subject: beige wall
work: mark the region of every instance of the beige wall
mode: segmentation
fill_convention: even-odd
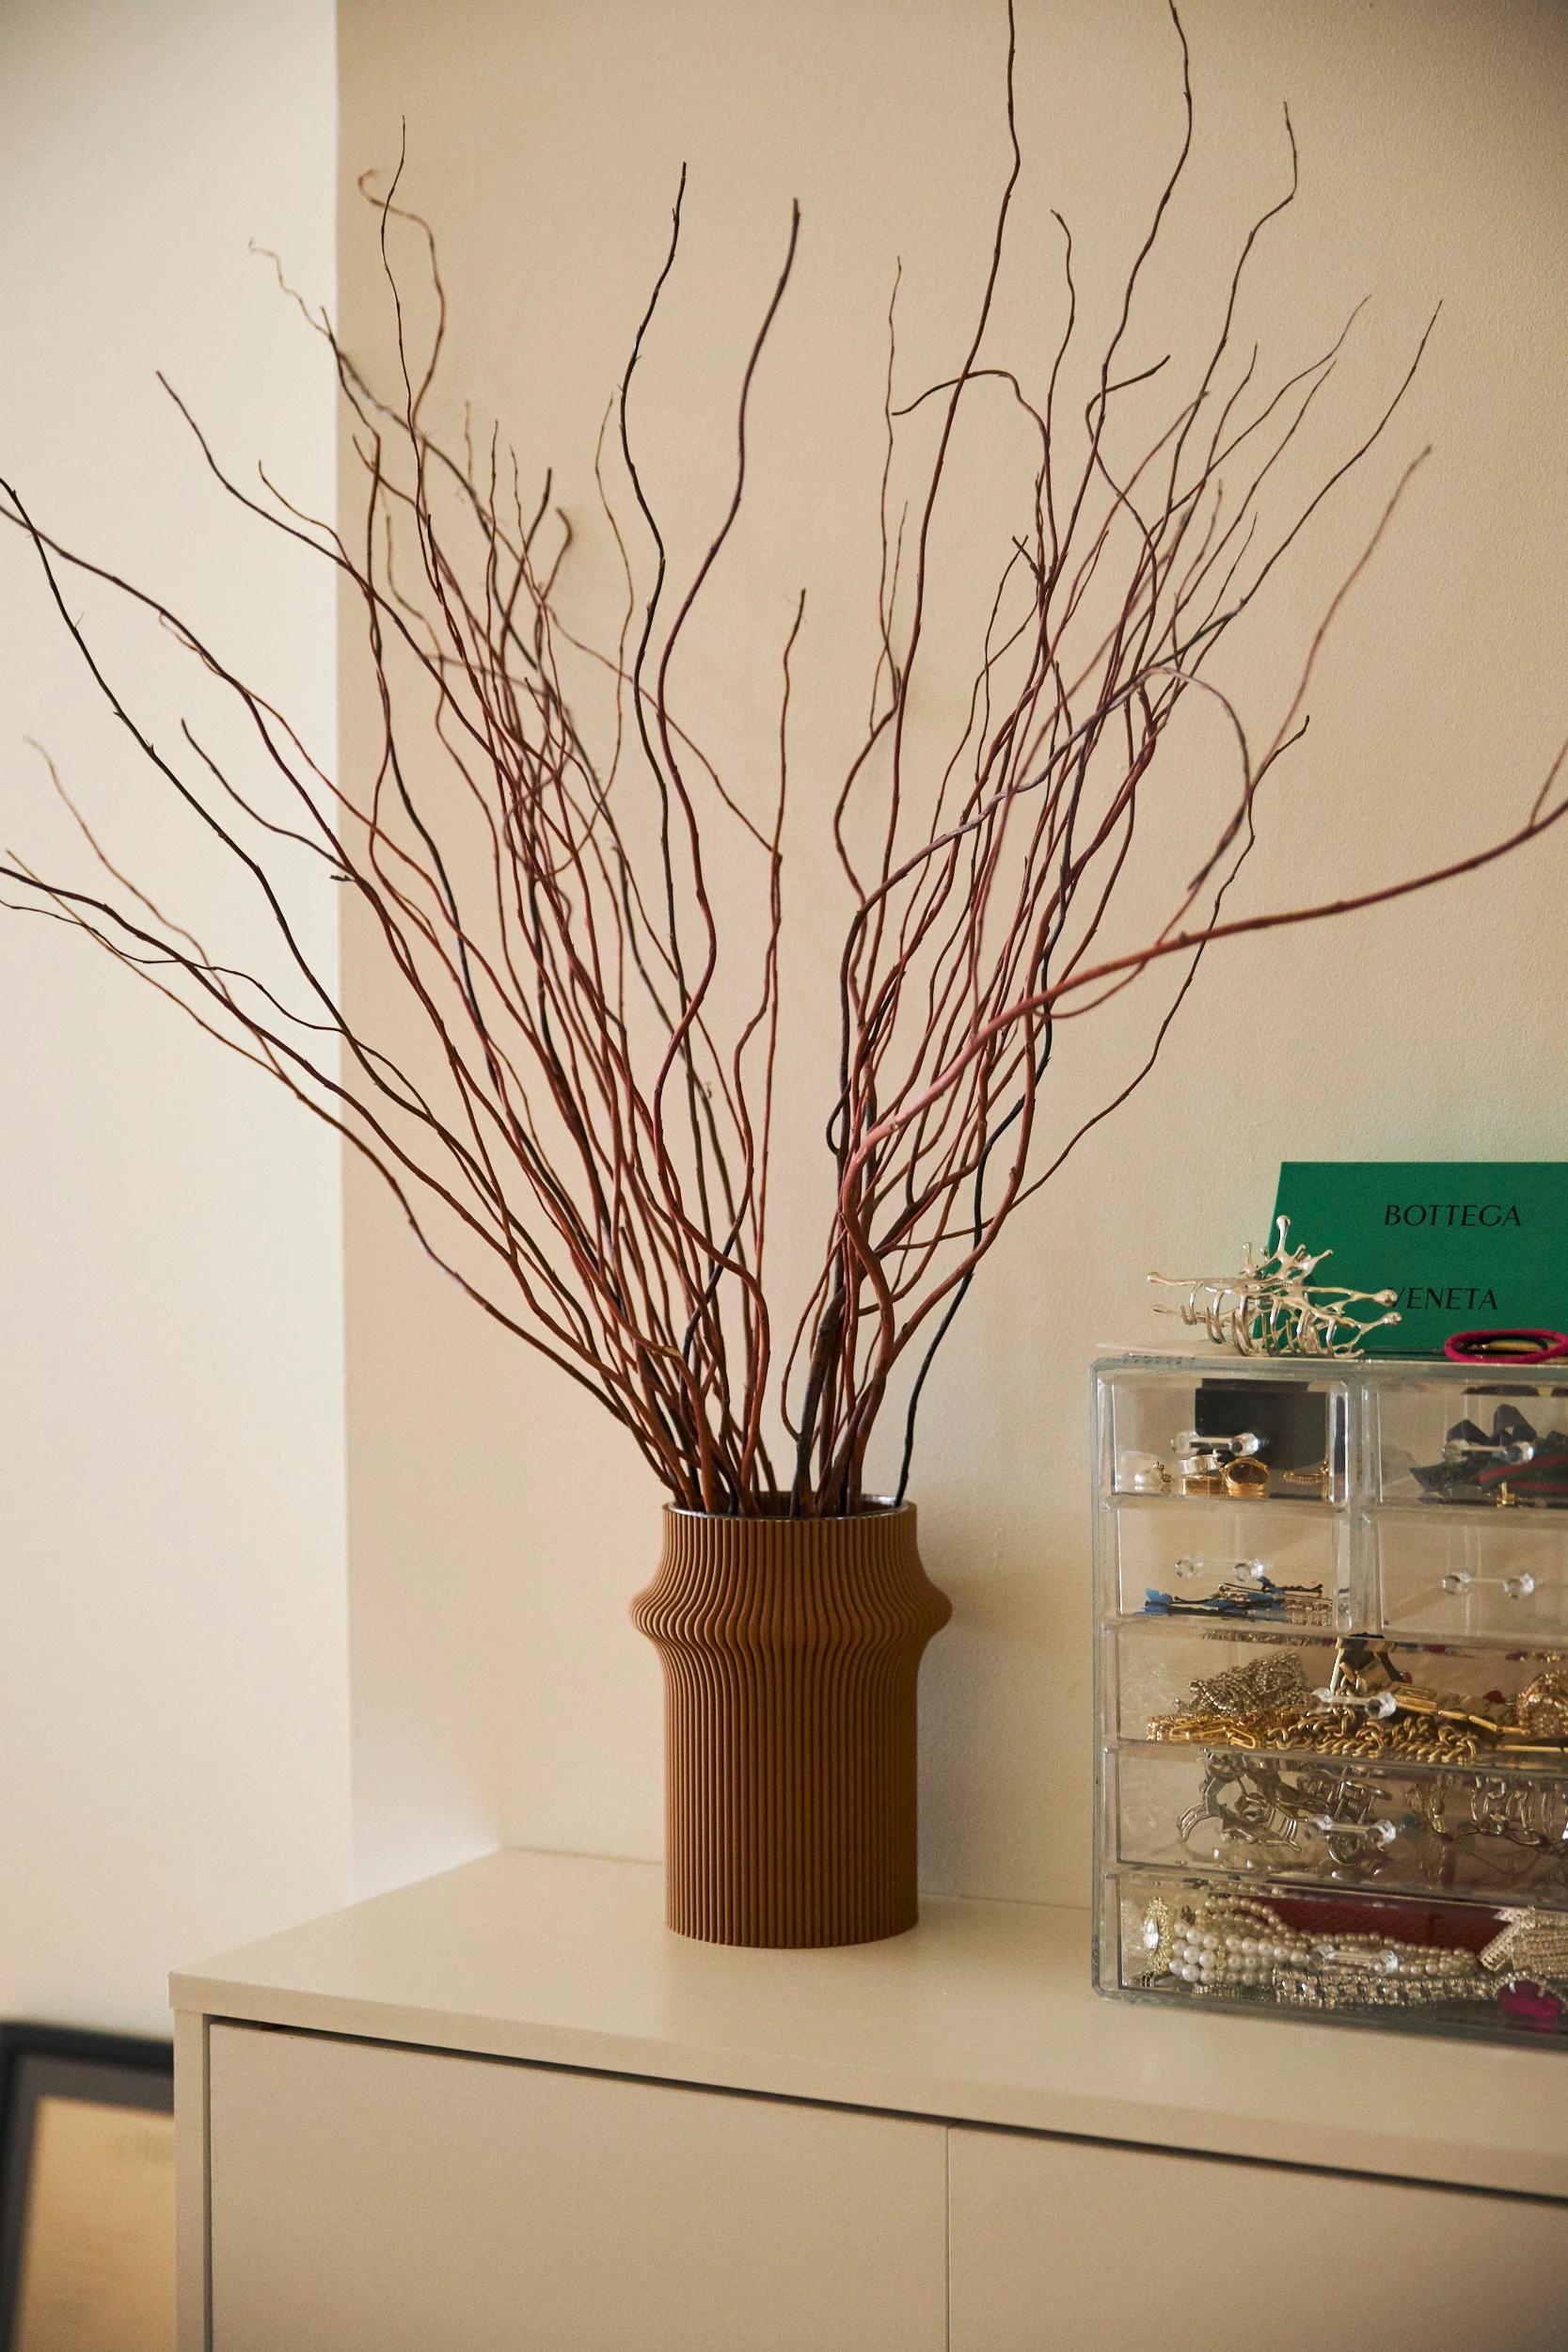
[[[349,1886],[338,1154],[266,1087],[94,951],[48,924],[7,916],[0,930],[0,2011],[161,2031],[170,1965],[341,1899]],[[328,0],[273,0],[256,11],[187,0],[12,0],[0,13],[6,135],[0,167],[0,468],[55,527],[191,610],[328,745],[334,720],[331,582],[229,514],[153,378],[162,367],[243,464],[264,453],[293,495],[325,510],[331,499],[333,389],[316,351],[245,245],[277,246],[304,285],[325,298],[332,286],[333,19]],[[246,940],[246,904],[103,714],[15,533],[0,540],[6,618],[0,670],[6,845],[59,873],[86,869],[23,736],[46,742],[110,848],[198,928]],[[137,707],[166,740],[182,710],[224,735],[209,697],[160,635],[83,590],[73,600]],[[302,925],[330,961],[336,907],[324,888],[294,900]]]
[[[884,302],[901,253],[908,380],[927,380],[962,347],[1000,172],[1001,11],[989,1],[521,0],[348,0],[341,10],[342,315],[351,347],[386,364],[374,239],[347,190],[357,170],[392,160],[407,115],[410,194],[437,223],[454,313],[447,389],[502,416],[528,465],[552,454],[589,535],[584,611],[598,580],[584,488],[594,436],[661,254],[679,162],[689,162],[687,247],[643,386],[644,449],[673,544],[689,562],[721,492],[738,357],[775,273],[792,195],[805,207],[800,269],[756,399],[753,506],[690,659],[691,709],[742,760],[768,717],[780,618],[803,580],[813,595],[798,684],[797,1001],[810,1008],[840,914],[821,834],[811,838],[863,691]],[[1435,0],[1190,0],[1198,146],[1138,351],[1192,357],[1238,233],[1281,183],[1283,96],[1300,132],[1305,185],[1243,317],[1286,373],[1323,345],[1361,294],[1374,298],[1332,400],[1328,449],[1357,438],[1440,295],[1444,313],[1419,382],[1361,487],[1310,532],[1271,608],[1218,674],[1261,717],[1280,710],[1304,641],[1404,462],[1429,439],[1436,448],[1320,673],[1309,740],[1279,780],[1246,897],[1257,907],[1411,870],[1441,850],[1477,845],[1528,802],[1568,724],[1560,556],[1568,502],[1560,388],[1568,373],[1564,257],[1568,18],[1560,7]],[[925,1676],[926,1864],[932,1887],[1002,1896],[1083,1899],[1089,1806],[1085,1365],[1096,1343],[1151,1335],[1142,1276],[1151,1263],[1225,1264],[1264,1224],[1281,1156],[1567,1156],[1558,939],[1567,863],[1556,842],[1509,868],[1388,912],[1214,955],[1155,1079],[1017,1226],[958,1327],[933,1388],[917,1482],[928,1564],[957,1605]],[[549,1846],[646,1854],[659,1842],[658,1677],[625,1614],[654,1557],[656,1495],[615,1435],[441,1290],[365,1184],[350,1178],[347,1263],[357,1797],[362,1865],[372,1881],[501,1836]],[[1057,322],[1047,206],[1069,215],[1097,306],[1132,249],[1177,131],[1173,40],[1158,0],[1022,0],[1020,96],[1029,175],[994,344],[1037,367]],[[1133,1065],[1151,999],[1132,998],[1074,1039],[1049,1117],[1059,1133]],[[782,1182],[799,1252],[821,1218],[821,1078],[805,1053],[791,1064]],[[1007,439],[977,408],[962,497],[982,512]],[[1216,789],[1198,744],[1172,755],[1198,800]],[[1188,870],[1180,807],[1155,863]]]

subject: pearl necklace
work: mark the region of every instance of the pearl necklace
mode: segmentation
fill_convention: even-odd
[[[1170,1978],[1200,1994],[1242,1988],[1296,2006],[1338,2007],[1357,2002],[1384,2006],[1491,1997],[1497,1987],[1482,1977],[1478,1954],[1466,1949],[1418,1945],[1375,1934],[1342,1932],[1307,1933],[1292,1930],[1270,1905],[1242,1896],[1208,1895],[1193,1905],[1171,1904],[1156,1897],[1148,1905],[1143,1940],[1148,1957],[1146,1982]]]

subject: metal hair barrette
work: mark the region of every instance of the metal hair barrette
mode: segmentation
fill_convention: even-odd
[[[1289,1218],[1276,1219],[1275,1248],[1256,1260],[1250,1243],[1244,1247],[1239,1274],[1224,1278],[1168,1277],[1155,1271],[1148,1278],[1152,1284],[1186,1294],[1179,1305],[1157,1305],[1158,1313],[1178,1313],[1187,1327],[1201,1327],[1213,1343],[1243,1356],[1344,1357],[1357,1355],[1370,1332],[1399,1322],[1395,1290],[1369,1292],[1315,1283],[1309,1278],[1332,1253],[1288,1248]]]

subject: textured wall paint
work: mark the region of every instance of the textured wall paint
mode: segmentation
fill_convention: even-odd
[[[334,1140],[90,946],[49,924],[5,916],[0,943],[0,2011],[160,2030],[168,1967],[343,1899],[348,1882],[340,1185]],[[8,128],[0,171],[0,467],[50,525],[189,611],[327,747],[335,707],[331,578],[230,512],[153,377],[163,367],[242,468],[262,453],[295,498],[326,512],[332,496],[333,388],[318,351],[246,241],[276,246],[312,294],[330,296],[335,32],[328,0],[274,0],[257,11],[164,0],[14,0],[0,15]],[[49,870],[84,879],[88,866],[23,737],[46,742],[111,851],[197,929],[244,947],[254,938],[249,903],[105,716],[14,532],[0,540],[7,623],[0,667],[5,843]],[[234,740],[205,685],[156,630],[86,588],[72,590],[119,685],[164,742],[184,711],[219,744]],[[292,901],[330,964],[336,907],[322,885]]]
[[[348,0],[341,13],[342,314],[352,347],[386,366],[385,300],[353,174],[392,161],[407,116],[410,193],[437,223],[453,312],[447,387],[502,418],[529,469],[551,456],[586,533],[581,612],[599,592],[587,463],[663,247],[679,163],[690,164],[685,250],[639,393],[643,451],[679,564],[700,551],[723,495],[737,363],[778,267],[792,195],[805,206],[800,268],[756,392],[749,516],[687,661],[687,707],[742,763],[771,723],[775,646],[800,580],[813,598],[797,667],[797,814],[825,805],[865,687],[884,302],[901,253],[905,382],[929,381],[963,348],[1002,172],[1002,11],[989,0],[457,0],[438,13],[406,0]],[[1353,446],[1441,295],[1444,315],[1418,385],[1360,487],[1316,525],[1223,679],[1263,720],[1287,702],[1306,640],[1407,458],[1436,446],[1320,670],[1308,741],[1277,778],[1246,905],[1285,904],[1478,844],[1527,803],[1568,725],[1560,555],[1568,496],[1562,417],[1568,13],[1526,0],[1477,10],[1455,0],[1190,0],[1198,141],[1136,351],[1191,356],[1218,314],[1235,241],[1282,183],[1285,96],[1304,151],[1302,201],[1274,236],[1241,318],[1286,373],[1323,346],[1363,293],[1372,295],[1330,402],[1323,450]],[[932,1390],[917,1479],[924,1556],[957,1605],[925,1677],[926,1875],[936,1889],[1078,1900],[1085,1894],[1090,1774],[1085,1363],[1097,1343],[1154,1336],[1141,1276],[1150,1264],[1225,1265],[1264,1225],[1281,1156],[1563,1155],[1560,910],[1568,852],[1556,842],[1513,866],[1377,915],[1214,954],[1156,1076],[1017,1224],[956,1332]],[[373,1875],[502,1834],[548,1846],[649,1854],[659,1842],[658,1674],[625,1614],[655,1555],[654,1491],[612,1428],[441,1289],[358,1177],[349,1184],[350,1437],[355,1513],[358,1795]],[[1177,56],[1158,0],[1021,0],[1020,107],[1029,174],[991,348],[1039,366],[1060,321],[1049,205],[1068,214],[1098,312],[1134,248],[1179,131]],[[1074,1037],[1049,1115],[1060,1134],[1135,1067],[1159,998],[1133,994]],[[822,1204],[821,1076],[800,1058],[786,1078],[787,1247],[802,1264]],[[842,916],[828,859],[797,821],[795,987],[815,1004]],[[963,464],[978,515],[1007,428],[978,409]],[[1214,790],[1204,753],[1171,745],[1196,797]],[[1158,854],[1184,873],[1193,837],[1178,829]],[[1143,905],[1166,903],[1154,870],[1134,885]],[[350,703],[347,741],[364,750],[364,705]],[[350,958],[367,1010],[377,983]]]

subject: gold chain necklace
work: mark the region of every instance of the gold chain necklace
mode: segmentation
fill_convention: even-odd
[[[1349,1757],[1396,1756],[1414,1762],[1458,1765],[1481,1757],[1568,1755],[1568,1661],[1554,1656],[1544,1661],[1537,1674],[1510,1703],[1485,1709],[1402,1679],[1385,1646],[1358,1636],[1339,1640],[1327,1685],[1313,1689],[1295,1655],[1276,1652],[1254,1663],[1195,1681],[1187,1707],[1149,1720],[1148,1740],[1241,1750],[1283,1749]]]

